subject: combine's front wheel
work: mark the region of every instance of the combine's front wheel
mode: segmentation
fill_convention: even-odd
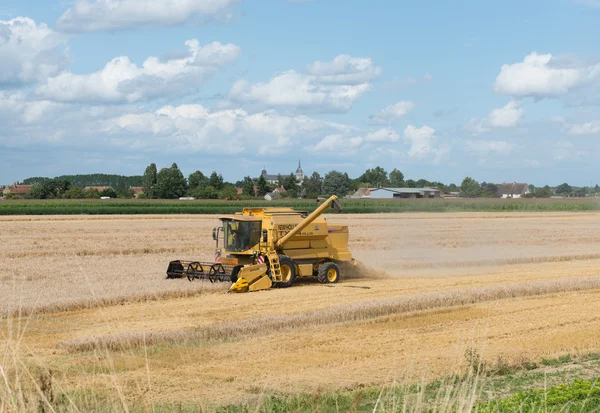
[[[295,280],[296,276],[296,265],[293,260],[289,257],[285,255],[279,255],[279,261],[281,274],[282,278],[282,282],[279,282],[275,284],[278,288],[286,288],[291,286]]]
[[[325,262],[319,266],[318,273],[318,279],[322,284],[329,283],[337,283],[340,278],[340,272],[339,268],[335,263],[331,262]]]

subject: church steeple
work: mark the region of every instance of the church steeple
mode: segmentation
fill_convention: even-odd
[[[298,167],[295,174],[297,179],[300,183],[302,183],[304,179],[304,174],[302,169],[301,166],[300,160],[299,159],[298,166]]]

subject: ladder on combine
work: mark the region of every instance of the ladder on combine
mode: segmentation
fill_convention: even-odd
[[[267,254],[268,259],[270,263],[271,273],[273,283],[274,282],[281,282],[283,281],[280,264],[279,257],[275,250],[270,250]]]

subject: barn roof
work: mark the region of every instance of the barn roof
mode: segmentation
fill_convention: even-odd
[[[499,195],[512,195],[517,194],[521,195],[527,193],[528,189],[528,183],[520,183],[514,182],[512,183],[502,183],[499,187],[497,193]]]
[[[23,195],[27,194],[31,188],[31,185],[21,185],[14,184],[14,185],[8,186],[2,191],[5,193],[9,193]]]

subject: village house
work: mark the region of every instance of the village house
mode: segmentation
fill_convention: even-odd
[[[528,183],[519,183],[515,182],[513,183],[503,183],[499,186],[498,190],[497,195],[502,198],[520,198],[525,195],[530,193]]]
[[[6,196],[10,194],[12,195],[16,195],[20,197],[24,197],[28,193],[31,188],[31,185],[22,185],[15,183],[13,185],[7,186],[2,191],[4,196]]]

